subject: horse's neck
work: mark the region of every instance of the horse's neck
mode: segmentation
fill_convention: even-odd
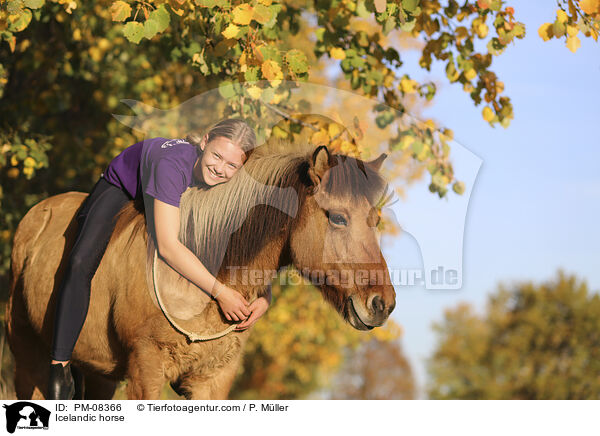
[[[219,272],[218,279],[226,283],[231,287],[239,291],[247,298],[252,300],[258,296],[264,295],[269,285],[279,269],[286,263],[285,258],[283,255],[285,247],[287,246],[288,232],[283,230],[277,236],[272,238],[266,243],[262,247],[250,262],[244,265],[229,264]]]

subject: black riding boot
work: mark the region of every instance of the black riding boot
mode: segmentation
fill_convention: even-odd
[[[48,400],[72,400],[75,392],[75,385],[71,370],[70,361],[65,367],[60,363],[50,365],[48,388]]]

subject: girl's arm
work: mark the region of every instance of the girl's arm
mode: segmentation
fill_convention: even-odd
[[[158,252],[172,268],[195,284],[203,290],[216,298],[227,319],[237,321],[244,320],[251,312],[248,308],[248,303],[240,293],[219,282],[206,268],[198,258],[184,245],[178,239],[180,221],[179,208],[158,200],[154,198],[154,220]]]

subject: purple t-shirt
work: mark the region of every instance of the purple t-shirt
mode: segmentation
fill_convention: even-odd
[[[128,147],[112,160],[104,173],[104,177],[107,181],[124,190],[133,198],[137,198],[144,193],[173,206],[179,207],[181,194],[193,183],[193,167],[199,156],[199,148],[181,139],[170,139],[159,137],[142,141]]]

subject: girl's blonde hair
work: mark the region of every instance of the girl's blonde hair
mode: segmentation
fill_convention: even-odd
[[[244,152],[247,160],[250,156],[256,146],[256,136],[254,131],[244,120],[237,118],[229,118],[217,123],[209,130],[207,144],[218,137],[224,137],[228,139],[235,145],[241,148]],[[199,147],[204,135],[199,132],[195,132],[186,136],[185,140],[190,143]]]

